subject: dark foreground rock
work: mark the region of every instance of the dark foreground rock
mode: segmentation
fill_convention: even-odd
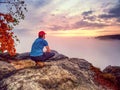
[[[20,56],[18,61],[16,58],[16,62],[13,58],[13,61],[11,63],[3,62],[5,63],[9,66],[6,67],[10,66],[9,70],[8,70],[1,76],[0,85],[0,90],[119,90],[119,88],[117,85],[113,85],[117,82],[112,81],[114,82],[108,81],[111,79],[107,77],[106,76],[106,72],[103,72],[101,71],[97,68],[87,61],[83,59],[73,58],[69,58],[63,55],[58,53],[59,52],[53,51],[57,54],[46,62],[45,61],[46,66],[42,68],[35,66],[35,62],[29,59],[28,54],[21,54],[21,58]],[[23,57],[27,56],[26,59],[23,59]],[[1,73],[3,69],[0,69],[0,73]],[[0,65],[5,65],[1,63],[0,61]],[[113,75],[113,79],[115,79]],[[109,76],[112,75],[111,73]],[[20,55],[19,53],[18,55]],[[105,71],[107,71],[106,69]],[[10,72],[7,72],[8,71]],[[117,71],[116,72],[117,74]],[[112,87],[109,87],[110,86]]]
[[[111,75],[115,76],[116,82],[115,84],[120,87],[120,66],[112,66],[110,65],[106,67],[103,71],[105,73],[111,74]],[[119,89],[120,89],[120,88],[119,87]]]
[[[16,70],[15,69],[12,65],[6,62],[2,61],[0,61],[0,79],[4,78],[2,77],[4,76],[12,71]]]
[[[9,53],[0,53],[0,60],[9,62],[9,60],[21,60],[30,59],[30,52],[27,52],[23,53],[18,53],[14,56],[10,56]],[[68,57],[62,54],[61,54],[54,50],[51,50],[51,52],[55,53],[55,56],[49,59],[48,61],[53,60],[57,60],[65,58],[69,58]]]

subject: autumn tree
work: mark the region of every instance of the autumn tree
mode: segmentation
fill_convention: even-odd
[[[16,53],[15,45],[15,41],[18,41],[17,37],[15,36],[13,30],[14,26],[18,25],[21,19],[24,19],[25,16],[24,15],[25,11],[27,11],[26,9],[26,5],[24,1],[20,0],[0,0],[0,50],[2,53],[6,51],[11,55],[15,55]]]

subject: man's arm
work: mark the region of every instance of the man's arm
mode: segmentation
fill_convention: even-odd
[[[50,48],[48,47],[50,46],[45,46],[46,50],[46,52],[51,52]]]

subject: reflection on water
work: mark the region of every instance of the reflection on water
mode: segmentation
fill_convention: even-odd
[[[67,38],[59,37],[54,37],[48,36],[47,39],[49,43],[49,46],[53,49],[61,53],[70,57],[75,57],[84,59],[88,61],[93,64],[93,65],[101,68],[102,69],[109,65],[115,65],[120,66],[120,49],[119,44],[120,46],[120,40],[105,40],[91,39],[76,37],[71,38],[65,37]],[[22,37],[20,38],[21,42],[17,47],[17,51],[20,52],[25,52],[30,51],[31,46],[33,41],[34,41],[35,37],[30,38],[26,37]]]

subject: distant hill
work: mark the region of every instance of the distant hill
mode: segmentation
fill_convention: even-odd
[[[115,34],[117,35],[107,35],[95,37],[96,39],[100,39],[104,40],[109,39],[113,39],[120,40],[120,34]]]

